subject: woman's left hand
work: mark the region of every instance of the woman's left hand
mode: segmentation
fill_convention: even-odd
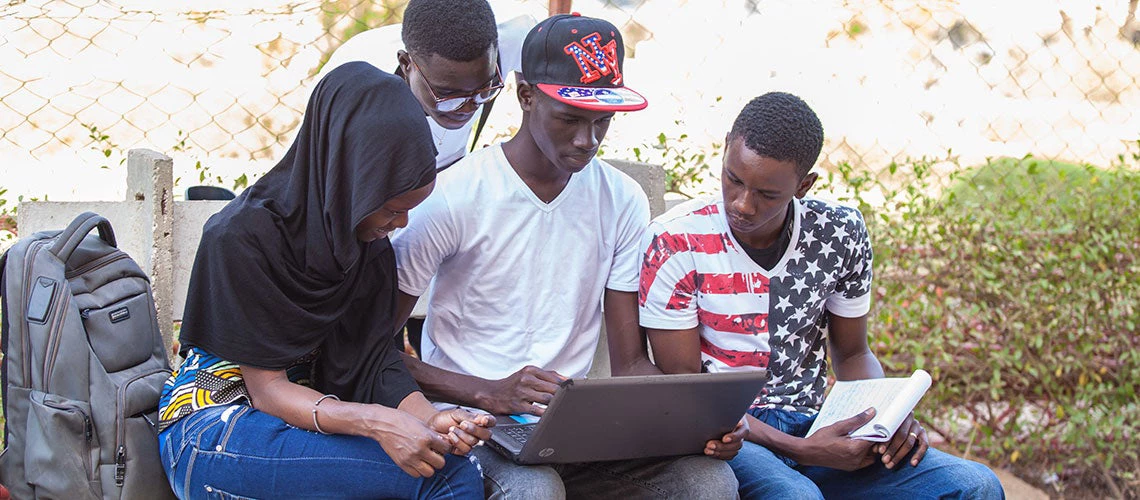
[[[467,455],[472,449],[491,437],[491,429],[495,424],[495,418],[488,414],[477,414],[461,408],[456,408],[435,413],[427,421],[428,427],[445,436],[450,440],[454,448],[452,453],[458,455]]]

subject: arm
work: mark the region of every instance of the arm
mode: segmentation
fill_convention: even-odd
[[[632,292],[623,292],[607,289],[604,293],[604,310],[608,348],[612,375],[616,376],[661,374],[661,370],[651,362],[648,355],[646,338],[638,323],[637,294]]]
[[[838,380],[858,380],[884,377],[882,366],[871,351],[867,342],[867,316],[863,315],[855,318],[849,318],[838,316],[833,313],[828,312],[829,320],[829,343],[832,366]]]
[[[313,405],[323,395],[315,390],[290,382],[284,370],[268,370],[241,364],[240,368],[250,395],[252,405],[257,409],[280,418],[292,426],[315,431],[318,423],[322,432],[363,436],[376,440],[401,469],[414,477],[429,477],[445,465],[443,455],[451,451],[453,447],[444,436],[430,429],[419,419],[407,412],[378,405],[370,405],[326,399],[317,406]]]
[[[503,379],[490,380],[470,375],[461,374],[433,366],[406,354],[402,354],[405,362],[416,381],[432,399],[480,408],[493,414],[529,413],[542,416],[544,408],[533,403],[549,404],[564,377],[556,372],[528,366]]]
[[[397,290],[397,302],[394,317],[394,322],[395,328],[393,334],[404,328],[419,298],[419,297],[411,295],[400,290]]]

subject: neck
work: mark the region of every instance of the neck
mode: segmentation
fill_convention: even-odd
[[[542,200],[547,203],[553,200],[565,188],[571,176],[558,168],[546,158],[528,131],[525,118],[517,134],[502,145],[504,154],[512,168],[535,194]]]
[[[749,233],[742,233],[732,230],[734,236],[742,243],[754,249],[764,249],[769,247],[776,243],[780,238],[785,228],[785,221],[788,219],[789,211],[793,209],[790,203],[784,207],[784,211],[767,224]]]

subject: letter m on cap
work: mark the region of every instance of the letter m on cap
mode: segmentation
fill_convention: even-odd
[[[581,39],[581,45],[577,42],[572,42],[564,47],[565,53],[573,57],[582,73],[581,82],[585,84],[592,83],[607,75],[613,75],[612,85],[621,85],[623,80],[617,57],[617,40],[612,39],[604,46],[600,44],[601,35],[596,32]]]

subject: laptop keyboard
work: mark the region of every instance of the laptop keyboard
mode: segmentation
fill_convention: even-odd
[[[519,425],[500,428],[506,434],[521,444],[525,444],[537,425],[538,424],[529,424],[525,425]]]

